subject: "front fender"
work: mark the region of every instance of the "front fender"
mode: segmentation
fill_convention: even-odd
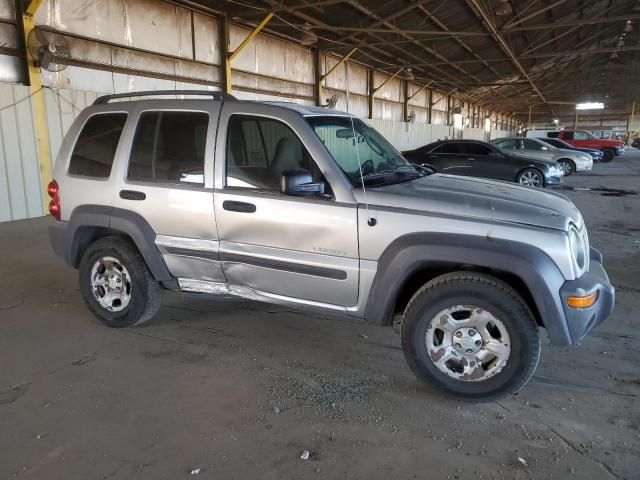
[[[477,236],[440,233],[416,233],[400,237],[390,244],[379,259],[377,272],[371,287],[364,315],[369,323],[387,325],[391,323],[397,299],[406,281],[417,271],[444,264],[450,264],[479,267],[515,275],[525,284],[531,295],[552,343],[562,345],[570,345],[571,341],[565,318],[559,293],[565,280],[561,272],[552,260],[543,250],[525,243]]]

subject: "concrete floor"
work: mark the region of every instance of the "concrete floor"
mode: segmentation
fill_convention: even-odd
[[[585,215],[592,244],[603,251],[607,270],[618,290],[615,315],[578,346],[570,349],[544,346],[538,372],[521,394],[505,401],[482,405],[460,403],[443,397],[418,383],[405,364],[397,336],[390,330],[244,301],[192,300],[168,294],[157,318],[142,327],[119,331],[105,328],[90,315],[79,295],[76,272],[52,255],[46,235],[47,219],[0,224],[0,439],[0,478],[84,479],[271,478],[426,478],[430,479],[507,478],[552,478],[637,479],[640,466],[640,338],[637,313],[640,307],[640,153],[635,150],[609,164],[597,165],[593,173],[570,176],[564,189]],[[312,452],[309,461],[299,459],[304,449]],[[601,187],[629,191],[594,190]]]

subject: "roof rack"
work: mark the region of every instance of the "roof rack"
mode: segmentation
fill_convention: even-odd
[[[101,96],[96,99],[93,104],[96,105],[106,104],[115,99],[152,96],[180,95],[197,96],[206,96],[210,97],[214,100],[232,101],[237,99],[235,97],[227,93],[219,91],[195,90],[154,90],[152,91],[146,91],[123,93]]]

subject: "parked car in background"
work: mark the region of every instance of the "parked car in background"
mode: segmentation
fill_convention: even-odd
[[[522,156],[515,153],[505,153],[489,143],[472,140],[447,140],[435,142],[411,151],[403,152],[404,157],[414,164],[431,166],[436,172],[442,173],[495,179],[516,182],[526,186],[543,187],[562,183],[563,172],[560,166],[553,161]]]
[[[584,148],[575,147],[562,140],[555,138],[546,138],[540,137],[536,139],[560,149],[580,151],[581,152],[588,153],[592,158],[594,162],[598,163],[603,161],[604,155],[602,151],[596,149]]]
[[[587,171],[593,169],[593,159],[589,154],[570,150],[559,149],[551,145],[549,145],[537,139],[517,137],[505,137],[492,140],[491,143],[495,145],[502,150],[515,150],[524,155],[555,161],[561,166],[565,177],[577,171]]]
[[[635,148],[640,148],[640,137],[636,138],[635,138],[632,143],[631,146]]]
[[[599,139],[591,133],[587,131],[561,130],[563,131],[547,132],[547,138],[558,138],[576,147],[585,148],[594,148],[602,151],[604,155],[604,162],[611,162],[616,155],[624,154],[625,148],[624,142],[619,140]]]

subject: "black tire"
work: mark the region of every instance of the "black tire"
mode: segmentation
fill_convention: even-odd
[[[540,341],[534,316],[523,300],[510,286],[498,279],[489,275],[473,272],[453,272],[438,277],[430,281],[415,293],[405,310],[402,323],[401,337],[403,350],[407,363],[417,378],[428,384],[434,385],[446,393],[465,400],[476,401],[492,401],[517,392],[526,384],[533,374],[538,364],[540,353]],[[484,380],[470,381],[453,378],[440,370],[428,354],[426,337],[429,326],[439,312],[455,305],[473,306],[490,313],[501,321],[509,334],[511,350],[506,365],[494,375]]]
[[[607,163],[612,161],[614,158],[616,154],[615,150],[608,148],[602,149],[604,156],[602,161]]]
[[[91,312],[104,324],[113,328],[124,328],[140,324],[152,318],[160,308],[162,293],[160,285],[152,276],[146,265],[145,261],[135,247],[125,240],[116,236],[102,237],[90,245],[83,254],[79,271],[79,280],[81,293]],[[131,295],[128,305],[122,310],[118,312],[109,311],[101,305],[92,290],[91,281],[91,271],[93,266],[101,257],[113,257],[119,260],[129,273],[131,286]]]
[[[522,185],[528,186],[532,186],[537,188],[541,188],[545,187],[545,178],[542,172],[535,168],[526,168],[517,174],[516,182]],[[523,183],[523,178],[528,174],[534,174],[538,176],[540,183],[536,185],[532,184]]]
[[[566,159],[561,159],[556,163],[560,164],[561,168],[563,169],[564,177],[567,177],[571,175],[575,172],[575,165],[572,160]]]

